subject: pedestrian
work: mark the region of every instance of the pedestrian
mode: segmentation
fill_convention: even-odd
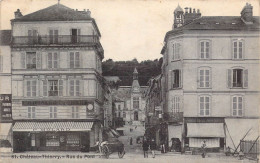
[[[148,153],[149,145],[147,139],[144,137],[143,143],[142,148],[143,146],[144,158],[148,158]]]
[[[165,146],[164,142],[162,142],[161,147],[161,153],[166,153]]]
[[[152,137],[150,144],[150,148],[152,153],[152,157],[155,158],[155,157],[156,143],[154,139]]]
[[[207,141],[203,140],[201,148],[202,150],[202,158],[205,158],[206,154],[206,142]]]
[[[133,140],[131,136],[130,141],[130,145],[134,144],[133,143]]]

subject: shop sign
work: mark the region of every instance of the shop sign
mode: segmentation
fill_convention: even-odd
[[[70,131],[70,128],[33,128],[33,131],[56,131],[54,132],[59,131]]]
[[[11,104],[12,99],[10,98],[12,98],[11,94],[0,94],[0,105],[1,109],[0,107],[1,111],[0,109],[1,117],[1,122],[8,122],[12,121],[12,102]]]
[[[87,105],[91,102],[89,102],[85,100],[61,100],[57,101],[58,100],[54,101],[22,101],[22,105],[25,106],[31,106],[46,105]]]

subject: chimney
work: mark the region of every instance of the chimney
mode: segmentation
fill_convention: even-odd
[[[90,17],[91,17],[91,12],[88,8],[87,10],[86,13],[87,11],[87,16]]]
[[[188,13],[188,7],[185,8],[185,13]]]
[[[16,9],[18,10],[15,12],[14,11],[15,16],[15,20],[17,18],[19,18],[23,16],[21,12],[20,13],[20,9]]]
[[[241,12],[241,17],[242,21],[246,24],[253,24],[253,6],[250,5],[252,4],[246,3],[246,7],[245,5]]]
[[[186,24],[194,20],[195,19],[199,18],[200,16],[201,18],[201,14],[199,9],[197,9],[197,13],[195,7],[194,9],[190,8],[188,8],[186,7],[185,9],[189,10],[189,12],[185,12],[184,17],[184,24]]]

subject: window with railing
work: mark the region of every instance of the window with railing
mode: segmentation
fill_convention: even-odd
[[[36,69],[36,52],[27,52],[26,55],[26,68],[29,69]]]

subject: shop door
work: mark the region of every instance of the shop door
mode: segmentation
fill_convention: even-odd
[[[64,151],[65,149],[66,151],[66,134],[62,133],[59,138],[60,142],[60,150]]]
[[[22,152],[26,150],[25,139],[25,135],[26,137],[25,133],[15,132],[13,134],[13,146],[14,152]]]
[[[89,152],[90,144],[90,139],[89,132],[87,132],[83,133],[85,132],[81,133],[81,147],[82,145],[81,151],[88,152]]]

